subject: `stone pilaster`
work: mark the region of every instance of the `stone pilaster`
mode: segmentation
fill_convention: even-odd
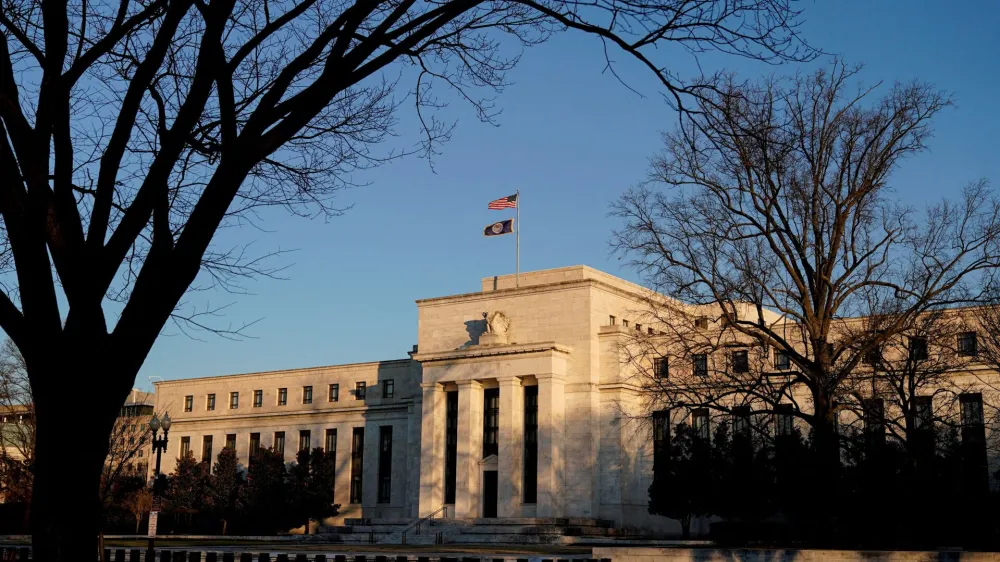
[[[564,380],[562,376],[551,374],[536,374],[538,382],[538,471],[536,517],[556,517],[561,515],[563,482],[565,477],[565,461],[564,457],[565,443],[565,407]]]
[[[425,516],[440,508],[444,500],[444,451],[446,404],[446,397],[443,386],[437,383],[422,383],[421,421],[419,483],[419,501],[418,516]]]
[[[499,388],[499,428],[498,479],[498,516],[502,518],[521,517],[523,471],[524,399],[524,389],[520,378],[514,377],[498,378]]]
[[[477,380],[458,381],[458,429],[456,495],[455,511],[457,518],[477,518],[481,516],[481,472],[483,425],[483,387]]]

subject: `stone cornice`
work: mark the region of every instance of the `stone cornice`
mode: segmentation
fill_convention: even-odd
[[[415,300],[418,307],[440,305],[463,301],[487,300],[502,297],[516,296],[589,287],[597,288],[624,297],[639,301],[651,298],[659,300],[668,301],[667,297],[646,289],[646,295],[639,291],[629,291],[598,279],[586,278],[582,279],[556,282],[517,288],[499,289],[493,291],[477,292]]]
[[[320,375],[326,373],[334,373],[340,371],[363,370],[363,369],[393,366],[403,366],[411,362],[411,359],[396,359],[390,360],[310,367],[258,372],[218,375],[211,376],[168,380],[154,382],[155,387],[167,387],[179,385],[204,384],[212,384],[220,382],[244,379],[264,379],[303,375]]]
[[[482,346],[472,346],[463,349],[439,352],[419,353],[414,356],[415,360],[421,363],[431,363],[449,361],[456,361],[480,358],[487,358],[511,355],[562,354],[567,355],[572,352],[572,346],[551,341],[526,344],[517,344]]]

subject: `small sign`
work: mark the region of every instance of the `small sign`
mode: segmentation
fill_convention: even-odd
[[[157,512],[161,511],[162,497],[158,495],[153,497],[151,506],[150,511],[153,512]]]
[[[155,537],[156,535],[158,515],[159,511],[151,511],[149,515],[148,533],[148,537]]]

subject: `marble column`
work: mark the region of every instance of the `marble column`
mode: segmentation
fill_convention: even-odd
[[[444,474],[445,458],[444,451],[446,407],[446,396],[443,386],[437,383],[422,383],[421,419],[418,515],[422,517],[428,515],[441,507],[444,501]]]
[[[457,518],[481,518],[481,467],[483,440],[483,386],[476,380],[457,381],[458,389],[458,429],[456,495],[455,512]]]
[[[565,475],[564,441],[565,435],[565,407],[564,380],[562,376],[551,374],[536,374],[538,382],[538,471],[536,517],[561,517],[562,506],[561,497]]]
[[[524,399],[524,390],[521,379],[516,377],[498,378],[499,390],[498,483],[498,517],[505,518],[521,517],[523,471]]]

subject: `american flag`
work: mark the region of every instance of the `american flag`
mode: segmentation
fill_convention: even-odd
[[[515,194],[492,201],[488,205],[488,209],[493,210],[500,210],[510,208],[517,208],[517,194]]]

